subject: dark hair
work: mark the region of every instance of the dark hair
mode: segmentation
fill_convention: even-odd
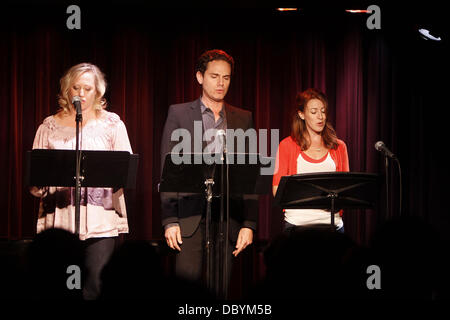
[[[338,145],[336,132],[328,120],[328,101],[324,93],[314,88],[310,88],[297,94],[296,101],[296,107],[292,116],[292,121],[291,136],[301,148],[302,150],[306,150],[309,148],[310,144],[309,134],[306,127],[305,120],[301,119],[297,112],[299,111],[304,112],[307,104],[310,100],[315,99],[322,101],[325,107],[326,121],[325,127],[321,133],[324,144],[329,149],[337,149]]]
[[[234,72],[234,59],[228,54],[226,52],[222,50],[215,49],[213,50],[209,50],[205,52],[199,57],[196,68],[196,72],[200,71],[203,75],[205,71],[206,71],[208,63],[215,60],[221,60],[225,61],[229,63],[231,68],[231,74],[235,73]]]

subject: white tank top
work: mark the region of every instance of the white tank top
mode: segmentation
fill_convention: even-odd
[[[331,219],[330,212],[320,209],[285,209],[285,221],[291,224],[296,225],[325,224],[331,224]],[[322,159],[316,160],[309,157],[304,153],[302,151],[297,159],[297,173],[300,174],[307,173],[330,172],[336,172],[336,165],[331,157],[329,151]],[[340,228],[343,224],[342,218],[340,217],[339,213],[335,213],[335,224],[337,228]]]

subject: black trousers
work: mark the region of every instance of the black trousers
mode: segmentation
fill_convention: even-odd
[[[84,244],[85,246],[85,272],[83,290],[83,298],[86,300],[93,300],[98,298],[101,290],[101,280],[100,278],[103,268],[109,260],[115,249],[117,240],[117,237],[108,237],[106,238],[92,238],[85,240]]]
[[[206,262],[206,251],[205,247],[206,241],[206,219],[202,218],[198,228],[191,237],[183,237],[182,239],[181,252],[178,253],[176,257],[176,275],[179,277],[189,281],[204,285],[205,284]],[[211,239],[213,242],[212,257],[213,255],[212,262],[213,284],[215,288],[220,288],[219,263],[219,236],[218,238],[219,224],[216,218],[211,223]],[[233,258],[232,253],[234,249],[234,245],[232,241],[229,240],[227,246],[227,252],[226,256],[228,268],[226,274],[226,283],[229,284],[231,277]]]

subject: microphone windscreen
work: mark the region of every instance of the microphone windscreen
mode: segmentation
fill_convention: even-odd
[[[383,146],[384,146],[384,142],[383,141],[379,141],[375,143],[375,149],[379,151],[381,151]]]

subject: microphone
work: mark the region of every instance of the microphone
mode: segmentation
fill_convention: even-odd
[[[396,157],[386,146],[383,141],[379,141],[375,143],[375,148],[376,150],[381,152],[386,156],[393,159],[396,159]]]
[[[222,149],[225,154],[227,152],[226,143],[226,134],[225,130],[221,129],[219,129],[218,131],[217,129],[216,137],[221,137]]]
[[[81,102],[81,98],[79,96],[75,96],[72,98],[72,102],[75,107],[76,111],[76,120],[82,120]]]

